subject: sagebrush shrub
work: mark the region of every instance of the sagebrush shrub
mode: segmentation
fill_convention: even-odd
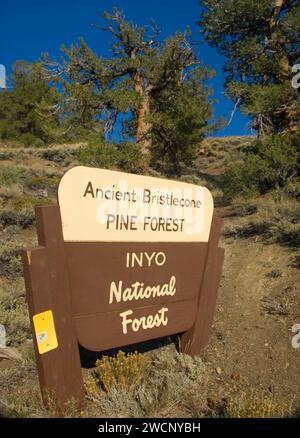
[[[147,357],[137,352],[125,354],[123,351],[119,351],[116,356],[104,356],[99,360],[97,360],[95,374],[101,387],[107,392],[109,393],[114,386],[119,385],[128,389],[140,381],[141,378],[146,375],[149,368],[149,361]]]
[[[27,172],[24,168],[18,166],[12,165],[6,166],[8,165],[1,165],[0,168],[0,185],[6,186],[10,185],[15,184],[22,181],[25,176]]]
[[[255,392],[249,393],[251,394],[242,393],[235,398],[227,401],[225,408],[225,416],[232,418],[281,418],[290,416],[290,406],[285,402],[277,402],[273,395],[267,394],[268,395],[260,394],[255,394]]]
[[[23,293],[21,281],[15,281],[8,284],[7,283],[0,287],[0,324],[4,325],[6,329],[6,342],[8,346],[16,346],[22,343],[31,337],[30,324],[27,305]]]
[[[0,252],[0,275],[11,279],[22,274],[21,255],[22,243],[11,241],[1,245]]]

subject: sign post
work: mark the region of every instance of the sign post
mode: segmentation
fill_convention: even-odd
[[[174,181],[79,166],[70,170],[63,176],[58,189],[58,205],[36,207],[38,247],[23,250],[23,261],[26,290],[37,360],[40,384],[44,402],[48,393],[53,394],[59,408],[63,410],[65,403],[74,398],[80,406],[84,399],[84,391],[79,354],[78,344],[92,351],[101,351],[174,334],[181,335],[181,351],[191,355],[197,354],[208,344],[225,250],[218,248],[221,220],[213,216],[213,202],[211,194],[206,188]]]

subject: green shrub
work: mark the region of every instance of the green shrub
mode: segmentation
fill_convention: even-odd
[[[226,198],[231,199],[237,196],[253,197],[277,188],[286,186],[292,178],[296,176],[299,170],[299,154],[297,151],[297,144],[300,140],[298,135],[284,137],[278,136],[269,137],[262,141],[257,141],[252,147],[248,147],[245,151],[244,161],[233,164],[225,174],[222,182],[224,193]]]
[[[32,146],[36,148],[40,148],[45,146],[45,142],[40,138],[36,138],[32,144]]]
[[[5,226],[16,225],[23,229],[30,227],[35,221],[34,207],[44,205],[50,204],[52,201],[48,198],[39,198],[23,194],[21,195],[17,195],[14,197],[6,198],[7,202],[6,203],[5,208],[1,209],[0,214],[0,224],[5,227]]]
[[[25,184],[27,188],[32,189],[43,189],[56,188],[58,184],[59,180],[59,178],[55,176],[41,175],[28,175],[28,176],[25,181]]]
[[[143,158],[138,146],[134,143],[118,144],[106,143],[104,140],[95,138],[90,140],[87,147],[84,147],[79,150],[78,157],[79,161],[83,164],[95,167],[110,169],[119,169],[131,173],[142,173],[144,167],[143,162]]]
[[[33,210],[35,206],[45,205],[46,204],[50,204],[51,200],[47,198],[43,198],[43,199],[33,197],[33,196],[24,195],[14,198],[10,203],[10,205],[15,212],[21,212],[24,210],[28,209],[32,209]]]
[[[13,159],[13,153],[10,151],[0,151],[0,160],[9,160]]]
[[[5,209],[0,212],[0,221],[1,225],[5,227],[6,226],[14,225],[18,226],[23,229],[26,229],[32,225],[35,221],[35,217],[33,209],[29,209],[27,208],[20,211],[13,211],[9,209]]]
[[[43,147],[45,144],[43,140],[28,132],[21,135],[20,135],[18,139],[20,143],[27,147]]]
[[[26,172],[23,168],[16,166],[13,165],[9,166],[3,166],[3,164],[0,168],[0,185],[4,185],[5,186],[14,184],[19,182],[24,176]]]
[[[0,323],[4,325],[6,329],[7,338],[6,340],[8,346],[12,345],[15,346],[25,341],[31,337],[29,319],[27,306],[24,295],[22,295],[15,289],[16,285],[8,285],[4,287],[0,286]]]
[[[117,159],[116,161],[117,167],[123,171],[131,173],[136,173],[138,174],[143,173],[145,166],[144,159],[140,150],[139,146],[135,143],[128,143],[122,144],[117,145]]]
[[[63,166],[66,166],[70,164],[73,159],[77,158],[77,151],[72,148],[68,147],[67,147],[63,149],[61,148],[48,148],[44,150],[38,151],[40,153],[36,154],[41,158],[47,160],[52,161],[59,164]]]
[[[10,241],[1,245],[0,252],[0,276],[3,276],[7,278],[12,279],[22,274],[21,253],[22,248],[22,244],[16,242]]]
[[[106,168],[110,168],[115,167],[116,163],[116,146],[97,139],[93,139],[89,141],[88,146],[80,148],[78,153],[78,157],[79,161],[83,164],[88,165],[95,167]]]

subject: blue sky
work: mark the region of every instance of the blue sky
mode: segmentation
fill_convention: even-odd
[[[141,25],[148,24],[150,19],[154,19],[162,30],[162,36],[168,36],[178,30],[184,30],[188,24],[191,28],[194,40],[200,40],[199,27],[195,24],[199,16],[200,9],[198,0],[85,0],[11,0],[2,3],[1,7],[0,28],[0,64],[5,65],[8,75],[11,69],[11,65],[18,59],[33,61],[37,60],[43,52],[49,52],[51,57],[58,59],[61,55],[60,48],[62,44],[68,45],[77,41],[79,37],[83,37],[89,46],[98,54],[108,55],[111,42],[111,36],[94,28],[92,24],[100,21],[102,12],[106,10],[110,11],[116,5],[125,12],[127,19],[134,21]],[[219,101],[215,106],[215,117],[223,115],[229,118],[233,104],[222,95],[223,91],[224,76],[222,70],[223,60],[216,50],[203,43],[195,48],[203,63],[212,67],[217,72],[217,76],[211,82],[214,92],[214,98]],[[223,130],[216,133],[217,136],[249,134],[249,120],[237,112],[231,125]]]

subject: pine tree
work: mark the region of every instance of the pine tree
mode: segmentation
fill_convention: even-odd
[[[46,59],[47,70],[62,82],[67,97],[66,101],[73,102],[73,109],[77,104],[77,109],[73,114],[91,114],[105,132],[122,125],[121,133],[125,140],[135,139],[144,155],[149,159],[154,150],[169,159],[177,162],[190,156],[186,151],[191,151],[202,139],[211,115],[211,105],[206,80],[212,75],[209,70],[201,66],[188,40],[188,32],[183,33],[179,32],[164,41],[160,40],[160,33],[155,23],[149,28],[139,26],[126,20],[124,16],[116,7],[112,13],[103,13],[104,25],[95,25],[101,31],[108,32],[113,36],[112,56],[108,58],[97,56],[82,39],[78,43],[63,49],[65,57],[61,66],[54,66]]]
[[[228,94],[235,102],[235,107],[241,106],[242,111],[251,116],[253,121],[253,127],[257,130],[260,137],[270,134],[293,132],[299,131],[299,120],[300,112],[299,97],[296,90],[292,87],[292,67],[300,58],[300,0],[202,0],[200,21],[201,31],[208,43],[217,48],[226,59],[225,70],[227,77],[225,86]]]
[[[57,91],[53,88],[49,87],[48,83],[42,78],[40,67],[38,64],[31,64],[25,61],[17,61],[14,65],[10,81],[12,87],[2,91],[0,94],[0,138],[19,141],[29,146],[39,145],[52,139],[52,131],[56,129],[58,125],[58,119],[53,115],[43,114],[43,110],[47,107],[53,108],[58,103],[58,96]]]

